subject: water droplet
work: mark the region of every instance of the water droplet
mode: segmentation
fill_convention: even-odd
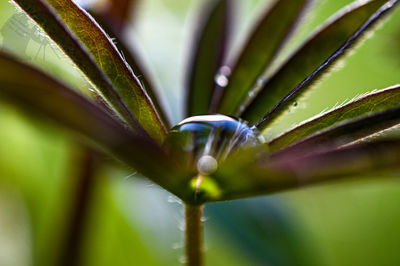
[[[215,77],[215,82],[218,86],[222,87],[226,87],[227,86],[229,82],[228,77],[219,73]]]
[[[224,159],[242,145],[255,145],[259,143],[257,136],[258,133],[249,127],[245,122],[237,120],[231,117],[223,115],[201,115],[185,119],[177,125],[171,129],[165,141],[164,145],[170,153],[173,158],[178,162],[180,166],[187,166],[202,174],[209,174],[217,169],[219,159]]]
[[[298,106],[298,102],[296,101],[295,101],[291,104],[295,107]]]
[[[255,95],[255,91],[252,90],[248,92],[248,97],[253,98]]]
[[[219,70],[214,79],[215,83],[219,86],[221,87],[225,87],[228,85],[229,81],[228,77],[231,73],[231,69],[227,66],[222,66]]]
[[[212,178],[212,174],[217,170],[219,162],[225,159],[240,147],[245,147],[254,146],[260,143],[258,136],[260,134],[255,127],[250,127],[246,122],[238,120],[228,116],[218,114],[216,115],[201,115],[187,118],[171,129],[164,143],[164,147],[179,167],[188,170],[191,174],[195,174],[190,180],[189,185],[192,190],[196,200],[201,200],[202,197],[212,198],[216,199],[220,197],[222,192],[218,182]]]
[[[256,86],[259,87],[263,87],[265,83],[266,80],[263,78],[258,78],[256,82]]]

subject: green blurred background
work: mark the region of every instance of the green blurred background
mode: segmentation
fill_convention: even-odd
[[[327,265],[331,266],[378,265],[400,265],[399,241],[400,237],[400,185],[398,174],[388,178],[377,177],[311,187],[270,196],[207,205],[205,211],[207,265]],[[0,266],[56,265],[64,251],[80,182],[79,175],[81,162],[86,153],[84,145],[62,130],[25,117],[12,107],[0,102]],[[155,185],[141,178],[132,170],[115,163],[112,158],[101,158],[96,170],[96,177],[89,186],[88,212],[85,217],[78,249],[82,265],[100,266],[151,265],[180,265],[182,252],[183,208],[179,201]],[[166,109],[175,124],[182,119],[183,83],[185,64],[188,60],[191,36],[199,8],[206,1],[196,0],[143,0],[135,9],[135,19],[131,29],[126,32],[126,38],[141,52],[142,58],[160,89]],[[307,98],[300,102],[281,123],[265,136],[269,138],[301,121],[363,93],[400,83],[400,10],[396,10],[390,19],[328,78],[322,81]],[[86,94],[90,87],[65,56],[38,32],[39,39],[29,41],[25,50],[14,51],[20,58],[41,68]],[[285,51],[292,49],[315,28],[336,11],[352,1],[348,0],[319,0],[315,5]],[[246,32],[266,1],[238,1],[233,42],[235,47],[240,47]],[[17,12],[14,6],[6,1],[0,1],[0,45],[4,48],[15,37],[7,24]]]

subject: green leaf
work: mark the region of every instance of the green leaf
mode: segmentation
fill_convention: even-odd
[[[358,1],[340,11],[320,29],[309,37],[307,41],[297,50],[263,86],[262,90],[246,109],[242,117],[251,123],[256,123],[260,130],[263,130],[279,117],[301,96],[306,92],[310,90],[312,84],[335,63],[347,53],[356,44],[360,42],[367,32],[371,31],[378,21],[381,21],[398,2],[398,0],[377,0],[373,1]],[[267,112],[267,116],[262,117]]]
[[[74,91],[43,73],[17,61],[0,52],[0,95],[0,99],[12,103],[29,115],[51,121],[68,129],[73,130],[93,143],[100,146],[157,183],[168,189],[171,182],[167,182],[172,172],[177,172],[170,163],[168,157],[155,141],[144,131],[126,129],[102,109]],[[157,162],[157,167],[154,167],[154,162]]]
[[[40,26],[45,27],[46,31],[51,34],[54,41],[58,43],[65,53],[69,55],[72,60],[97,88],[110,106],[114,109],[127,124],[133,128],[139,130],[142,128],[136,119],[129,110],[114,87],[94,61],[90,55],[72,35],[68,29],[61,23],[56,18],[51,10],[43,2],[34,0],[30,1],[24,1],[16,1],[16,3],[29,14],[28,15],[32,16]],[[33,4],[34,9],[30,8]]]
[[[400,169],[400,140],[386,140],[377,142],[359,144],[336,150],[313,154],[308,156],[301,157],[293,156],[282,156],[278,158],[271,158],[266,151],[262,152],[254,152],[254,150],[250,150],[246,152],[238,153],[220,165],[219,169],[213,175],[214,180],[219,186],[222,192],[221,196],[218,200],[229,200],[265,194],[269,194],[327,181],[334,181],[345,178],[358,177],[367,174],[385,173],[391,171]],[[204,198],[203,201],[215,200]]]
[[[118,31],[112,29],[113,27],[109,26],[107,22],[100,16],[92,12],[95,19],[113,40],[118,49],[122,53],[124,58],[129,65],[130,66],[142,85],[145,89],[162,121],[163,125],[167,128],[171,127],[170,123],[160,103],[159,96],[155,88],[154,84],[150,81],[149,76],[145,70],[138,54],[134,48],[128,45],[122,36]]]
[[[315,133],[316,132],[342,121],[352,119],[369,113],[400,106],[400,85],[395,86],[361,96],[342,106],[334,109],[328,112],[310,120],[281,135],[269,142],[269,147],[272,152],[277,151],[287,146]]]
[[[186,86],[188,90],[186,102],[186,115],[190,116],[204,114],[209,112],[211,101],[215,86],[214,80],[217,72],[221,65],[225,55],[226,49],[228,30],[229,8],[227,0],[219,0],[211,10],[204,11],[200,14],[202,20],[199,24],[201,25],[194,39],[193,55],[190,60],[189,69],[187,77]]]
[[[380,132],[384,130],[400,124],[400,107],[388,109],[382,111],[374,112],[354,119],[341,122],[333,126],[320,131],[308,137],[281,150],[273,155],[282,156],[282,154],[297,154],[303,156],[307,154],[312,153],[321,149],[333,149],[355,142],[359,141],[367,137]]]
[[[104,84],[98,81],[100,78],[99,73],[89,67],[93,65],[89,63],[90,58],[85,51],[86,49],[94,60],[97,65],[110,81],[117,91],[125,104],[149,134],[161,144],[167,133],[166,129],[162,124],[160,119],[150,99],[137,78],[133,73],[116,48],[112,41],[89,15],[72,1],[66,0],[16,0],[16,3],[35,20],[89,78],[109,101],[115,103],[109,97],[108,89],[104,89]],[[82,50],[81,44],[76,42],[76,37],[83,45],[85,49]],[[62,23],[68,25],[69,30],[65,28]]]
[[[277,53],[287,40],[300,18],[300,15],[306,6],[309,4],[310,0],[300,0],[296,1],[290,0],[279,0],[271,7],[261,19],[250,36],[235,64],[229,77],[229,84],[224,88],[222,97],[216,101],[220,101],[217,111],[219,113],[233,115],[237,115],[240,103],[247,98],[248,93],[257,82],[257,80],[263,73],[273,60]]]

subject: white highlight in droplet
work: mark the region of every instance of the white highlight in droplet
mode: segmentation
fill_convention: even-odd
[[[229,80],[228,80],[227,76],[219,74],[217,74],[215,78],[215,82],[218,86],[222,87],[226,87],[228,84]]]
[[[222,66],[219,70],[217,74],[214,79],[215,83],[219,86],[221,87],[225,87],[228,85],[229,81],[228,77],[231,73],[231,69],[227,66]]]
[[[197,169],[200,174],[206,174],[204,175],[210,174],[216,170],[218,166],[217,160],[213,157],[209,155],[204,155],[198,160],[197,165]]]

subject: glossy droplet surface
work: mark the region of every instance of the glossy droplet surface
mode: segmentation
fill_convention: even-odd
[[[201,115],[185,119],[177,125],[173,127],[167,137],[164,145],[177,162],[183,166],[192,168],[200,174],[208,175],[215,171],[218,166],[218,162],[225,159],[230,154],[242,146],[253,146],[259,143],[257,130],[249,127],[246,122],[238,120],[228,116],[222,115]]]
[[[230,75],[231,71],[231,69],[227,66],[222,66],[219,70],[214,79],[214,80],[217,85],[221,87],[225,87],[228,85],[229,81],[228,76]]]
[[[216,170],[218,166],[218,162],[217,161],[213,156],[209,155],[202,155],[197,161],[197,169],[200,174],[204,174],[205,175],[210,174]]]

